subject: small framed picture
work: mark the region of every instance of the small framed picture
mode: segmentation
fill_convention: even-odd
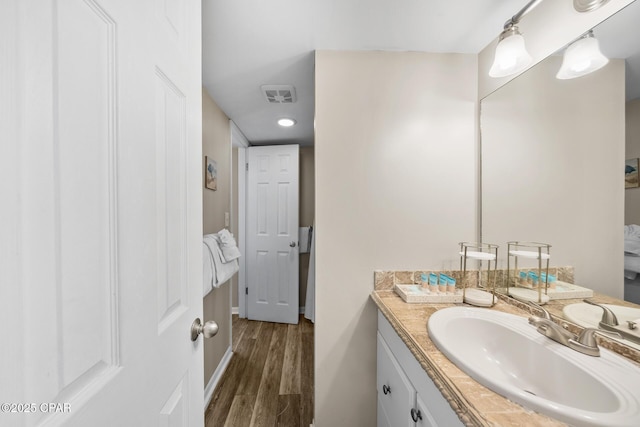
[[[625,189],[632,188],[636,188],[640,187],[639,174],[638,170],[639,164],[639,158],[634,158],[632,159],[627,159],[625,163]]]
[[[208,156],[205,156],[205,188],[215,191],[217,190],[217,163],[212,159]]]

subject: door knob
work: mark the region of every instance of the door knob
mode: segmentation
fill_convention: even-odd
[[[289,245],[289,246],[293,248],[294,247],[296,246],[296,242],[295,241],[291,241]]]
[[[191,340],[196,341],[199,334],[203,334],[205,338],[210,338],[216,335],[219,329],[218,324],[214,321],[208,321],[203,325],[201,322],[200,318],[196,318],[191,326]]]

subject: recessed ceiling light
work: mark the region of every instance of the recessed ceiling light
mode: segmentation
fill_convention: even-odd
[[[296,124],[296,122],[294,119],[286,118],[282,118],[277,121],[278,125],[279,125],[283,127],[290,127]]]

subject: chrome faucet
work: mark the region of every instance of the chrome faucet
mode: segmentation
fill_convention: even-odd
[[[578,352],[595,357],[600,356],[600,350],[595,339],[596,334],[608,336],[621,337],[619,333],[590,328],[584,328],[582,332],[577,336],[558,324],[549,319],[533,316],[528,319],[529,323],[536,327],[538,332],[555,341]]]
[[[578,337],[571,332],[549,319],[536,316],[531,316],[528,320],[530,324],[537,328],[538,332],[559,343],[568,347],[570,340],[574,340]]]
[[[614,327],[619,325],[618,319],[614,313],[607,307],[603,305],[594,302],[588,299],[582,299],[585,303],[599,307],[603,310],[603,314],[600,323],[602,327],[602,325]]]
[[[541,311],[544,319],[551,320],[552,320],[552,318],[549,312],[542,306],[532,301],[528,301],[528,304],[533,307]]]
[[[604,305],[596,303],[587,299],[583,299],[584,302],[601,308],[603,310],[603,314],[598,326],[605,331],[611,332],[610,336],[620,337],[640,345],[640,335],[637,330],[636,322],[628,320],[626,322],[628,327],[621,326],[616,316],[611,309]]]
[[[600,350],[595,339],[595,335],[598,334],[611,337],[616,337],[621,338],[621,334],[615,332],[605,331],[593,328],[584,328],[580,334],[577,341],[575,340],[569,340],[569,347],[575,350],[588,355],[597,357],[600,356]]]

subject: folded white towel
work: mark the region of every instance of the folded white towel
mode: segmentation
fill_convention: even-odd
[[[223,263],[224,262],[227,263],[238,259],[241,255],[241,254],[238,247],[236,246],[221,246],[222,255],[224,259]]]
[[[222,229],[217,233],[213,235],[217,240],[222,253],[224,263],[230,262],[240,257],[241,254],[237,245],[236,241],[231,233],[226,229]]]
[[[234,238],[232,233],[231,233],[225,228],[221,229],[217,234],[220,239],[221,244],[223,245],[227,245],[236,246],[237,244]]]
[[[203,297],[213,290],[213,284],[215,276],[215,272],[213,263],[213,259],[210,251],[207,245],[203,241]]]
[[[640,273],[640,256],[629,255],[625,255],[624,258],[624,270],[630,272]]]
[[[640,255],[640,240],[625,238],[624,241],[624,250],[625,254],[629,254]]]
[[[628,225],[624,225],[624,237],[627,238],[633,238],[640,239],[640,225],[632,224]]]
[[[237,259],[229,262],[224,262],[220,245],[215,235],[206,235],[204,238],[204,243],[207,247],[212,257],[215,274],[212,286],[216,288],[220,287],[224,283],[228,281],[239,269],[239,265]]]

